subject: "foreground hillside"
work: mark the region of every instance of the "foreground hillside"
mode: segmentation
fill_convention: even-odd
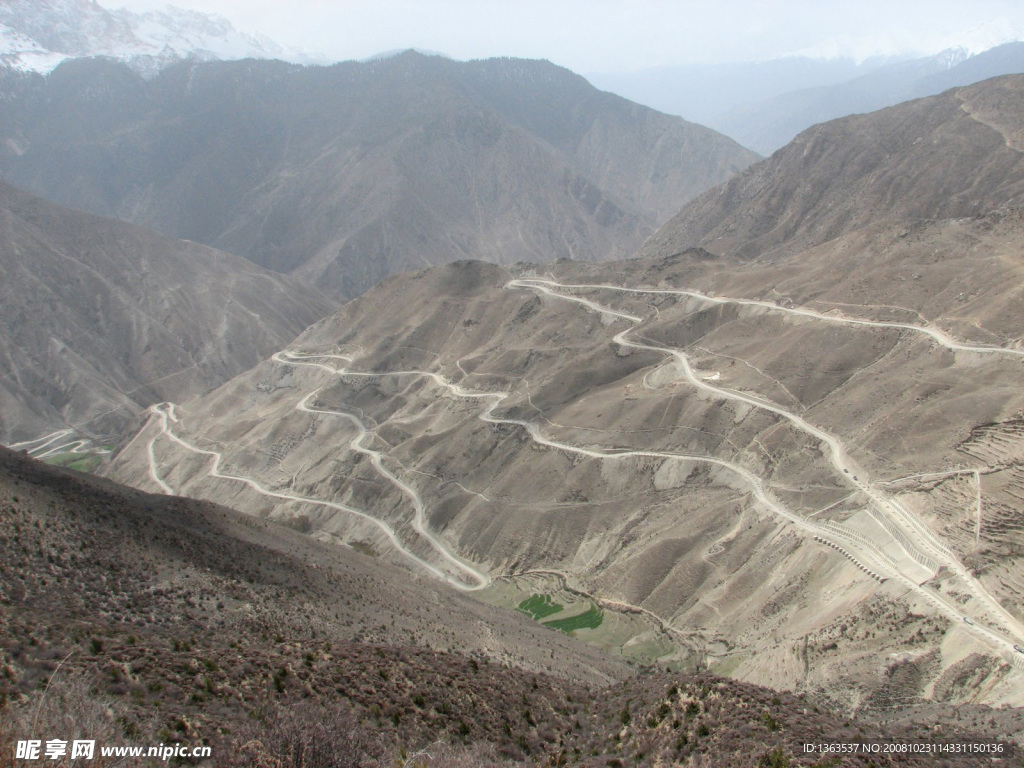
[[[558,632],[539,628],[521,616],[480,605],[433,581],[416,581],[367,557],[210,504],[143,494],[92,478],[65,473],[0,448],[0,508],[4,556],[0,571],[1,738],[5,751],[12,741],[35,736],[33,728],[60,728],[61,738],[97,738],[101,744],[177,743],[212,746],[212,764],[230,766],[278,765],[284,759],[325,766],[376,765],[404,760],[425,746],[432,755],[413,765],[531,764],[635,765],[979,765],[977,757],[860,755],[830,761],[804,752],[803,743],[863,741],[931,744],[956,738],[987,743],[1018,732],[1016,713],[967,706],[958,711],[930,710],[926,725],[881,726],[838,718],[813,701],[705,675],[689,676],[639,670],[634,673]],[[34,691],[48,680],[46,699]]]
[[[546,62],[502,59],[461,63],[409,52],[388,59],[306,68],[268,61],[181,63],[146,81],[121,64],[98,60],[67,61],[50,75],[7,82],[0,117],[0,173],[5,179],[59,203],[123,219],[244,256],[265,267],[302,277],[341,296],[354,297],[390,273],[472,257],[501,263],[562,258],[605,259],[629,254],[683,203],[748,166],[757,156],[715,132],[602,93],[574,74]]]
[[[138,227],[60,207],[0,183],[0,441],[48,451],[83,440],[115,441],[146,406],[157,401],[183,398],[206,391],[264,359],[332,308],[332,302],[316,289],[259,268],[241,258],[190,242],[178,241]]]

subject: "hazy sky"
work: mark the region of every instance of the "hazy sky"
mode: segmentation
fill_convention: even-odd
[[[263,33],[280,43],[324,54],[334,60],[362,58],[387,50],[415,47],[439,51],[460,59],[507,55],[547,59],[580,72],[620,71],[681,63],[758,60],[801,51],[850,54],[862,58],[875,53],[932,53],[962,42],[978,50],[1024,36],[1024,0],[649,0],[325,0],[176,0],[175,5],[224,15],[243,31]],[[163,7],[167,0],[99,0],[105,6],[144,10]]]

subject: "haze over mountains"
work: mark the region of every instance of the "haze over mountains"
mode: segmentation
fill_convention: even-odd
[[[826,242],[864,225],[886,219],[912,221],[973,216],[1003,206],[1024,204],[1024,165],[1020,124],[1024,114],[1021,77],[1007,76],[865,115],[856,115],[810,128],[777,154],[689,204],[644,245],[641,254],[671,254],[692,246],[703,246],[716,253],[733,253],[745,257],[774,257]]]
[[[215,246],[346,297],[356,296],[390,273],[469,257],[501,263],[562,258],[604,259],[628,255],[684,202],[746,167],[756,156],[712,131],[599,92],[580,77],[543,61],[495,60],[461,63],[410,52],[384,60],[313,68],[258,61],[176,64],[145,81],[123,65],[98,60],[67,62],[46,78],[28,78],[9,84],[0,117],[0,170],[5,180],[61,204],[128,220],[175,236]]]
[[[773,58],[712,64],[697,63],[623,72],[595,72],[585,75],[596,86],[648,106],[714,128],[757,152],[770,155],[810,125],[854,113],[866,112],[999,75],[1024,71],[1019,28],[1005,21],[985,21],[948,38],[950,47],[937,53],[881,53],[852,55],[849,46],[837,41],[820,42],[798,53]],[[327,63],[329,58],[281,46],[264,35],[241,34],[225,17],[168,5],[164,10],[134,13],[125,9],[107,10],[93,0],[49,0],[45,3],[7,0],[0,1],[0,70],[47,72],[69,58],[97,56],[124,62],[148,78],[175,62],[252,59],[281,59],[301,63]],[[372,58],[386,58],[402,51],[394,49]]]
[[[116,439],[150,403],[193,396],[237,375],[285,344],[304,328],[331,309],[334,303],[314,289],[257,267],[244,259],[197,244],[180,241],[128,224],[62,208],[0,183],[0,358],[4,362],[0,385],[0,439],[6,444],[33,439],[60,429],[73,429],[76,437]]]
[[[331,299],[357,295],[392,272],[473,256],[501,262],[569,257],[601,259],[627,255],[684,201],[744,168],[756,156],[715,133],[597,91],[576,75],[544,62],[496,60],[463,64],[411,52],[370,62],[315,69],[268,61],[177,63],[144,77],[127,64],[101,58],[66,61],[47,76],[9,71],[2,84],[0,171],[6,179],[69,207],[124,219],[194,242],[188,244],[45,205],[7,187],[4,194],[19,211],[8,215],[6,265],[11,269],[8,336],[9,362],[2,440],[16,444],[68,429],[83,430],[72,438],[114,436],[154,400],[179,400],[220,383],[270,354],[331,308]],[[94,15],[62,25],[20,6],[7,8],[74,37],[114,23],[86,2],[66,9]],[[282,281],[199,247],[193,243],[210,243],[295,279]],[[63,279],[53,259],[83,261],[96,286]],[[37,323],[33,318],[44,297],[52,310]],[[130,288],[107,286],[116,273]],[[101,293],[110,301],[81,309]],[[117,242],[113,255],[101,251],[107,241]]]
[[[1008,42],[979,51],[959,46],[927,57],[874,57],[859,62],[849,58],[817,58],[794,56],[760,62],[680,67],[620,74],[588,75],[592,83],[636,101],[716,129],[763,155],[773,154],[809,126],[852,114],[870,112],[911,99],[934,95],[957,86],[967,85],[1000,75],[1024,72],[1024,42]]]
[[[849,708],[895,707],[928,699],[1020,704],[1019,661],[1024,603],[1019,515],[1022,395],[1020,154],[1017,135],[1022,77],[1007,77],[812,129],[786,150],[694,201],[645,245],[641,260],[506,267],[467,263],[391,278],[307,331],[289,348],[205,397],[152,411],[148,425],[112,462],[110,476],[144,488],[208,498],[301,526],[323,540],[342,541],[416,570],[426,569],[502,605],[548,593],[581,615],[589,599],[605,619],[577,633],[635,656],[686,665],[706,656],[713,668],[758,683],[813,691]]]

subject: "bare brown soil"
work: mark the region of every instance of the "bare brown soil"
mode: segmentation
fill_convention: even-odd
[[[812,700],[704,675],[683,677],[641,668],[630,673],[557,633],[537,628],[524,618],[483,610],[443,586],[406,584],[407,577],[360,556],[320,547],[307,539],[206,503],[152,496],[50,468],[4,451],[0,479],[5,564],[0,574],[3,631],[0,739],[24,738],[28,722],[82,728],[118,743],[212,744],[217,766],[299,765],[296,749],[325,766],[368,765],[406,758],[423,747],[452,764],[713,765],[976,765],[976,760],[952,757],[937,761],[862,755],[827,763],[803,753],[803,743],[874,740],[924,743],[960,738],[989,740],[1020,727],[1007,713],[975,707],[969,729],[955,725],[951,708],[921,726],[910,721],[895,728],[844,720]],[[432,602],[458,636],[460,653],[406,645],[406,627],[417,627],[420,644],[438,641],[413,600],[398,600],[396,589]],[[507,650],[474,646],[481,613],[489,613],[487,635]],[[621,678],[610,686],[580,679],[605,674]],[[6,742],[0,765],[10,765]]]

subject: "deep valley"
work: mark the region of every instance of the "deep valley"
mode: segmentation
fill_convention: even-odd
[[[152,31],[136,15],[65,0],[44,11],[0,1],[0,224],[0,768],[33,765],[7,748],[45,727],[71,737],[210,747],[214,757],[181,763],[246,768],[361,766],[964,766],[1021,763],[1024,662],[1024,75],[1008,75],[812,126],[765,159],[711,130],[624,100],[549,62],[510,58],[460,61],[412,50],[326,66],[153,52],[74,58],[60,48],[89,42],[68,32],[80,23],[104,45]],[[977,744],[934,754],[831,754],[807,744]],[[231,25],[211,25],[204,39],[243,40]],[[200,16],[145,16],[186,31]],[[59,56],[45,72],[26,64]]]

